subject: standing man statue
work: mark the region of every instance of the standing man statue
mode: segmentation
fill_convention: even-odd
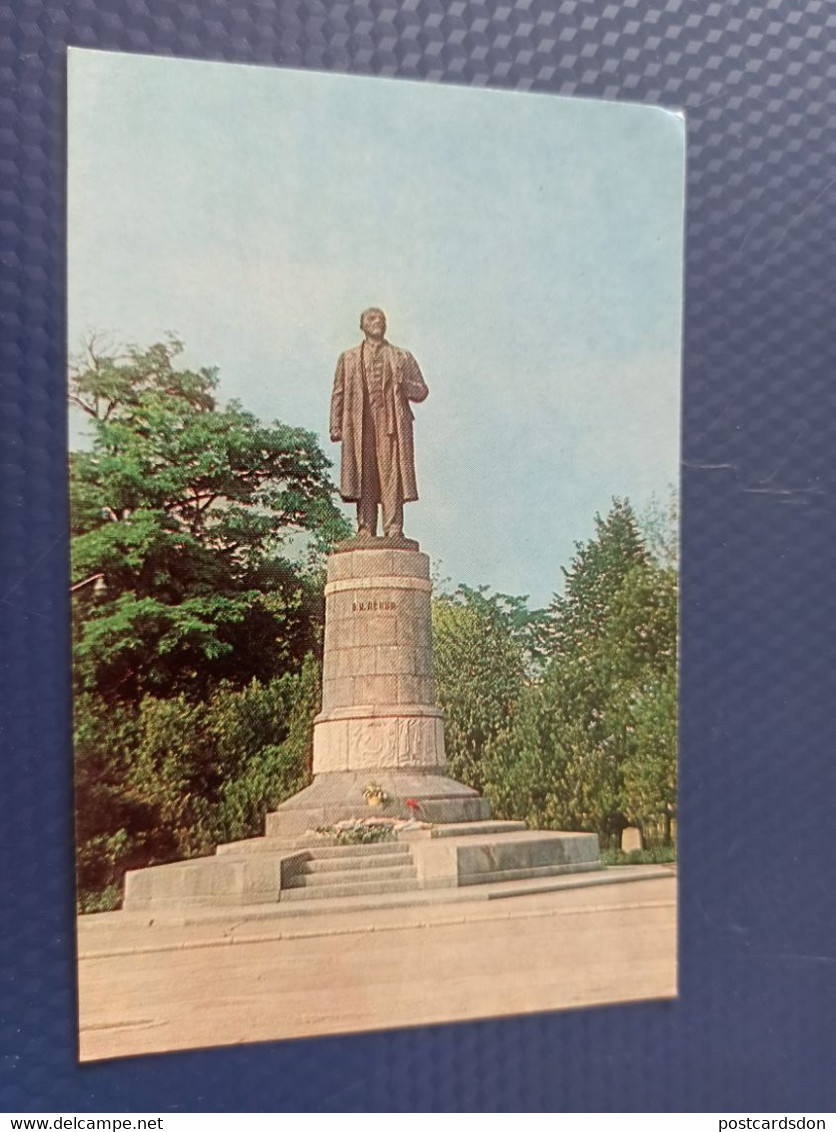
[[[428,390],[417,363],[410,353],[392,345],[385,339],[386,321],[384,311],[372,307],[361,314],[360,325],[365,341],[343,353],[338,360],[331,403],[330,428],[331,441],[342,442],[340,494],[345,501],[357,503],[358,536],[377,535],[378,503],[382,510],[383,533],[388,538],[403,539],[403,504],[418,499],[414,464],[413,417],[409,402],[421,402],[428,396]]]

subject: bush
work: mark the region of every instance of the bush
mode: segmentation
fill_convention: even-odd
[[[610,866],[646,864],[664,864],[676,862],[677,856],[675,847],[662,845],[639,850],[634,850],[626,853],[618,849],[606,849],[601,851],[601,860],[604,865]]]
[[[94,697],[80,697],[77,706],[78,901],[82,912],[112,907],[112,890],[120,891],[125,870],[207,854],[219,843],[259,834],[265,813],[310,781],[313,719],[319,704],[319,668],[310,655],[298,673],[286,674],[265,684],[254,680],[241,690],[222,685],[204,702],[190,702],[183,694],[167,699],[144,698],[137,709],[106,709]]]

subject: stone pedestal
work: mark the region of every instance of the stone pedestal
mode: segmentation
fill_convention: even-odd
[[[431,632],[429,556],[410,549],[387,549],[383,538],[384,549],[350,549],[330,555],[327,574],[322,710],[315,722],[313,774],[353,771],[385,771],[400,770],[436,772],[445,765],[443,716],[435,701]]]
[[[481,820],[490,816],[489,805],[474,791],[446,777],[443,717],[435,699],[431,627],[429,560],[410,540],[354,539],[329,557],[327,575],[322,709],[314,725],[313,784],[266,818],[268,835],[296,834],[307,821],[316,825],[377,813],[393,816],[412,816],[415,808],[406,806],[407,799],[419,803],[421,816],[430,821]],[[381,807],[369,807],[362,790],[374,782],[389,798]]]

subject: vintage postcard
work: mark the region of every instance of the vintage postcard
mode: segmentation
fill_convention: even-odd
[[[682,114],[653,107],[72,49],[68,101],[68,321],[80,1058],[84,1060],[668,998],[675,996],[678,514],[685,126]]]

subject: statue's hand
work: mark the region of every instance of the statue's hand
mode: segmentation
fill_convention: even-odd
[[[339,442],[342,440],[342,436],[340,432],[336,431],[332,431],[330,435],[331,442]]]

